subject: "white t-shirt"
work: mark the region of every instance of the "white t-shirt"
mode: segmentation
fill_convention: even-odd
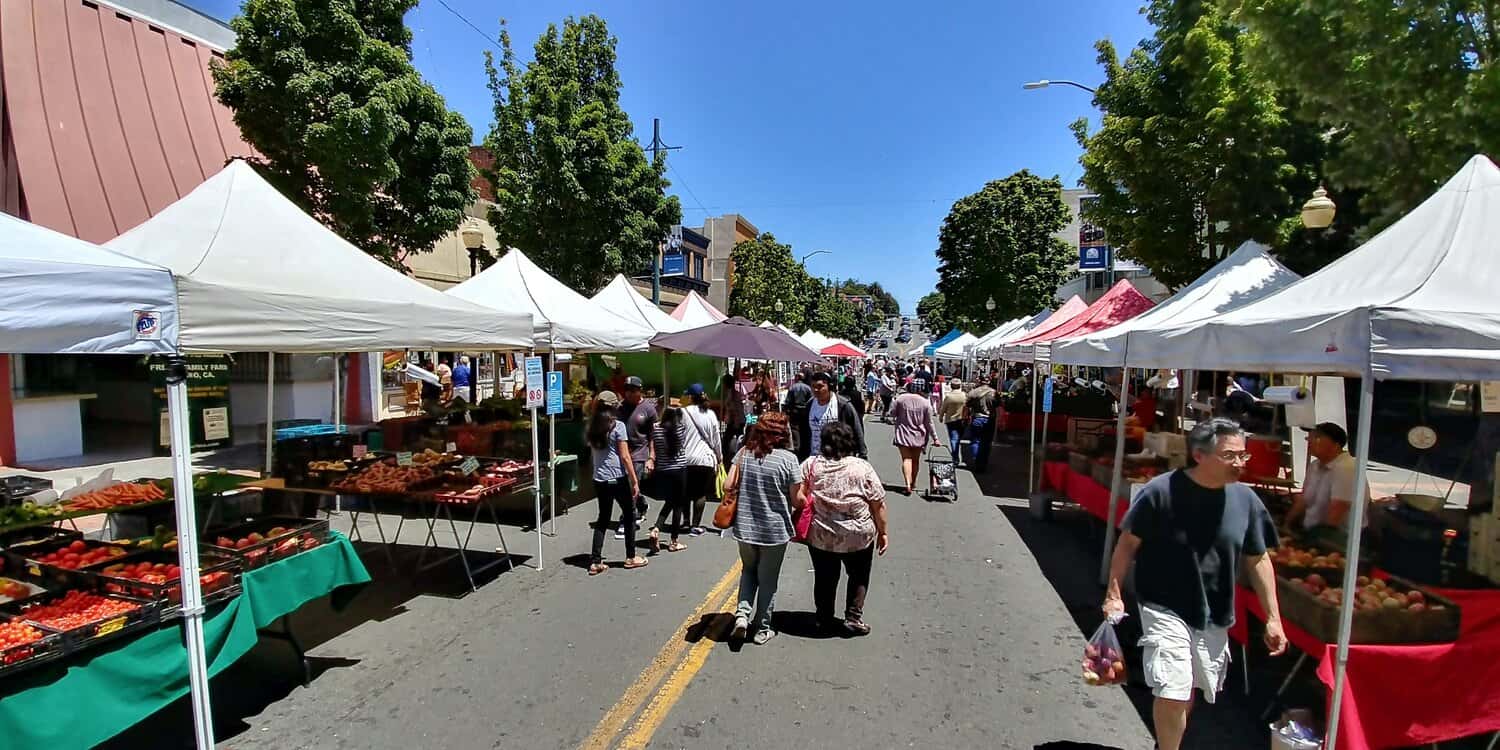
[[[692,405],[683,408],[686,421],[686,440],[684,444],[685,462],[687,466],[714,467],[719,465],[718,453],[722,450],[720,443],[720,426],[716,415],[711,411],[700,410],[698,406]]]
[[[826,405],[818,402],[816,398],[811,401],[809,407],[809,423],[811,428],[810,455],[820,455],[821,433],[824,426],[838,420],[838,398],[831,395],[829,401]]]
[[[1321,525],[1325,525],[1331,503],[1335,497],[1349,503],[1353,501],[1356,487],[1357,463],[1348,452],[1343,452],[1325,465],[1315,458],[1310,461],[1303,489],[1303,496],[1306,508],[1303,525],[1306,530]],[[1368,526],[1368,515],[1364,515],[1364,525]],[[1370,496],[1367,488],[1365,495],[1368,504]]]

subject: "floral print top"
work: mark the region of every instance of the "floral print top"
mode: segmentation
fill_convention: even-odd
[[[872,513],[873,506],[884,501],[885,489],[874,468],[864,459],[851,456],[836,461],[815,455],[802,463],[801,470],[815,512],[806,538],[809,545],[830,552],[851,552],[864,549],[874,543],[877,534]]]

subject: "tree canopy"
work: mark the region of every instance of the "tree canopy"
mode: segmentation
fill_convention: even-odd
[[[1494,63],[1500,52],[1500,10],[1492,0],[1340,0],[1240,0],[1237,18],[1255,33],[1248,58],[1278,85],[1299,92],[1293,109],[1323,126],[1338,154],[1325,163],[1334,188],[1363,191],[1362,212],[1372,218],[1374,230],[1383,227],[1418,204],[1474,154],[1500,155],[1500,72]],[[1353,207],[1351,200],[1339,200],[1339,211]]]
[[[618,273],[633,275],[650,266],[672,225],[682,221],[678,198],[666,195],[665,157],[651,162],[633,136],[633,125],[620,104],[621,80],[615,68],[617,42],[600,17],[588,15],[549,26],[534,45],[534,61],[523,69],[514,56],[508,32],[501,30],[502,55],[498,67],[489,52],[485,58],[496,119],[484,143],[496,160],[486,175],[495,188],[496,204],[488,216],[502,246],[522,249],[545,270],[575,289],[590,294]]]
[[[772,233],[764,232],[754,239],[737,243],[732,252],[733,281],[728,313],[758,322],[768,320],[798,331],[804,330],[809,321],[807,299],[805,295],[808,280],[806,272],[792,255],[791,246],[778,241]],[[775,306],[780,300],[783,309],[778,313]]]
[[[943,293],[935,291],[924,296],[917,303],[916,312],[925,322],[929,330],[945,332],[951,329],[952,322],[948,317],[946,309],[946,301]]]
[[[259,171],[310,214],[371,255],[399,268],[407,254],[430,251],[439,238],[457,227],[476,198],[468,154],[473,131],[417,73],[411,62],[410,33],[402,19],[416,0],[246,0],[231,24],[237,44],[211,66],[218,98],[232,110],[236,126],[262,157],[254,161]]]
[[[1056,178],[1044,179],[1024,169],[1004,179],[988,182],[980,191],[955,201],[941,227],[937,252],[939,277],[938,290],[943,296],[944,326],[931,326],[935,331],[951,325],[987,330],[1003,320],[1031,314],[1052,303],[1057,287],[1072,275],[1076,259],[1068,244],[1054,235],[1069,222],[1069,211],[1061,196],[1061,182]],[[993,298],[996,308],[987,310],[987,302]]]

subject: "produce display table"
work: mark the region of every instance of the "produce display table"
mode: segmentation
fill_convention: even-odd
[[[188,660],[180,622],[174,620],[155,630],[79,658],[63,667],[46,667],[0,683],[0,735],[6,748],[16,750],[91,747],[116,735],[189,692]],[[258,642],[258,631],[313,600],[347,586],[366,583],[371,579],[348,540],[335,532],[329,543],[242,574],[242,595],[209,609],[203,621],[209,675],[217,674],[247,653]],[[60,715],[60,707],[72,707]]]
[[[1423,645],[1350,645],[1337,746],[1341,750],[1361,750],[1422,745],[1500,731],[1500,641],[1500,591],[1486,590],[1432,589],[1457,603],[1462,612],[1459,638],[1455,643]],[[1318,658],[1317,676],[1332,694],[1337,645],[1324,643],[1284,618],[1283,625],[1290,642],[1303,652],[1301,659]],[[1237,620],[1229,635],[1243,644],[1247,638],[1247,618],[1266,619],[1255,593],[1241,586],[1236,595]],[[1292,680],[1289,675],[1282,689]]]
[[[1009,412],[1002,407],[997,409],[996,432],[1028,432],[1031,428],[1031,419],[1032,415],[1030,411]],[[1053,413],[1046,420],[1046,429],[1048,434],[1058,433],[1067,434],[1069,422],[1069,415]],[[1037,430],[1041,432],[1043,421],[1043,414],[1037,413]]]
[[[1066,462],[1044,461],[1042,465],[1042,487],[1055,490],[1085,509],[1089,513],[1102,520],[1108,518],[1109,498],[1109,488],[1102,486],[1091,477],[1074,471]],[[1130,502],[1122,498],[1116,505],[1116,526],[1120,524],[1129,508]]]

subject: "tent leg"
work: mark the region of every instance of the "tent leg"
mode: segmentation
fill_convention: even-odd
[[[1346,683],[1346,671],[1354,610],[1354,594],[1357,587],[1358,561],[1365,514],[1371,419],[1373,408],[1373,377],[1368,367],[1361,378],[1361,390],[1356,441],[1357,465],[1354,496],[1350,511],[1348,541],[1346,555],[1350,563],[1346,567],[1343,582],[1335,670],[1335,681],[1329,707],[1326,747],[1335,748],[1339,728],[1341,704]]]
[[[551,534],[556,537],[556,509],[557,489],[555,460],[557,455],[555,422],[556,416],[548,414],[549,426],[549,447],[548,458],[550,510],[549,522],[551,527]],[[551,351],[550,361],[551,369],[556,369],[556,351],[554,347]]]
[[[273,468],[274,420],[274,391],[275,369],[275,352],[268,352],[266,394],[265,460],[265,476],[270,478]]]
[[[1031,417],[1029,425],[1030,436],[1029,441],[1028,480],[1028,494],[1035,493],[1037,489],[1035,477],[1036,466],[1035,458],[1037,398],[1037,381],[1038,375],[1035,360],[1033,360],[1030,376],[1031,384]]]
[[[1121,397],[1118,405],[1116,427],[1116,444],[1114,452],[1114,465],[1111,481],[1107,515],[1105,520],[1106,528],[1100,575],[1100,583],[1107,585],[1112,552],[1115,541],[1116,531],[1115,519],[1119,497],[1123,482],[1123,460],[1126,437],[1126,419],[1129,385],[1128,366],[1122,369]]]
[[[174,355],[169,366],[168,388],[168,406],[171,437],[176,522],[179,533],[179,564],[182,575],[182,613],[187,651],[196,743],[198,750],[213,750],[214,741],[208,684],[207,662],[202,620],[204,611],[200,584],[196,513],[193,486],[185,359]]]
[[[343,418],[342,401],[340,391],[340,382],[341,378],[340,365],[341,354],[334,353],[332,357],[332,378],[333,392],[332,419],[335,426],[342,426]]]

